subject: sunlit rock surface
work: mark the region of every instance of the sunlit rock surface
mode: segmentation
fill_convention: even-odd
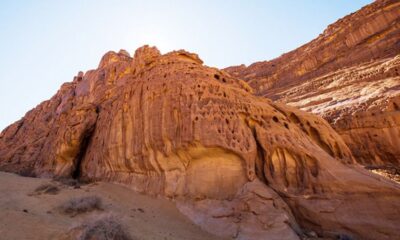
[[[339,20],[327,28],[319,37],[297,49],[270,61],[255,63],[247,67],[243,65],[224,69],[234,76],[244,79],[255,89],[255,94],[265,96],[274,100],[298,107],[303,110],[318,114],[326,119],[343,138],[353,153],[357,161],[367,166],[376,167],[393,167],[400,169],[400,61],[400,2],[395,0],[378,0],[356,12]]]
[[[204,66],[197,55],[182,50],[161,55],[156,48],[145,46],[136,51],[132,59],[126,51],[107,53],[102,59],[97,69],[78,74],[72,82],[65,83],[54,96],[27,113],[24,118],[5,129],[0,136],[0,170],[44,177],[64,177],[125,183],[135,190],[150,195],[160,195],[179,200],[181,211],[208,231],[223,237],[235,236],[241,239],[258,239],[263,236],[272,239],[298,239],[311,230],[323,236],[335,237],[340,235],[370,239],[394,239],[400,237],[398,229],[400,218],[400,191],[399,186],[364,170],[356,164],[350,151],[338,134],[320,117],[253,95],[250,87],[243,81],[217,69]]]

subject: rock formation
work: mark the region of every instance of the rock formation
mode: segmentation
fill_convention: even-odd
[[[145,46],[136,51],[132,59],[126,51],[107,53],[102,59],[97,69],[78,74],[72,82],[63,84],[57,94],[27,113],[24,118],[5,129],[0,136],[0,169],[25,175],[45,177],[70,177],[93,181],[97,180],[125,183],[140,192],[177,199],[182,212],[209,231],[221,236],[229,236],[241,239],[298,239],[311,230],[322,236],[340,236],[359,237],[363,239],[394,239],[400,237],[398,230],[400,219],[400,189],[398,185],[366,171],[357,165],[350,151],[342,139],[322,118],[252,94],[252,89],[243,81],[221,70],[204,66],[198,56],[182,50],[161,55],[156,48]]]
[[[357,161],[368,166],[392,166],[400,168],[400,27],[400,2],[396,0],[379,0],[329,26],[319,37],[297,49],[270,61],[254,63],[247,68],[243,65],[224,69],[234,76],[244,79],[255,89],[255,93],[299,108],[319,115],[325,118],[343,138],[352,151]]]

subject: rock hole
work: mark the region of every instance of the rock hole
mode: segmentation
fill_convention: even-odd
[[[272,116],[274,117],[272,118],[274,122],[279,122],[279,120],[276,116]]]
[[[399,112],[400,108],[394,101],[393,104],[394,108],[397,112],[398,110]]]
[[[87,149],[91,141],[94,131],[95,127],[91,128],[92,129],[87,130],[83,137],[82,142],[81,142],[79,151],[74,161],[74,165],[72,170],[71,177],[74,179],[78,179],[81,177],[82,173],[82,162],[87,152]]]
[[[292,113],[291,113],[289,117],[291,121],[293,121],[295,123],[300,123],[301,122],[299,118],[296,114]]]
[[[218,80],[220,79],[220,76],[218,74],[214,74],[214,78]]]

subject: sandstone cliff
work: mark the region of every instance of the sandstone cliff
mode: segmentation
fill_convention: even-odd
[[[390,239],[399,238],[398,226],[400,222],[400,186],[364,170],[356,164],[350,151],[338,134],[321,118],[252,94],[252,90],[245,82],[217,69],[204,66],[198,56],[181,50],[161,55],[157,49],[146,46],[137,50],[133,58],[125,51],[107,53],[102,59],[97,69],[78,74],[72,82],[64,84],[54,96],[27,113],[24,118],[5,129],[0,136],[0,169],[27,175],[46,177],[71,177],[86,180],[112,181],[127,184],[137,191],[152,195],[161,195],[178,200],[181,211],[207,230],[220,236],[242,239],[298,239],[313,230],[322,236],[347,236],[365,239]]]
[[[255,89],[255,93],[282,102],[298,107],[303,110],[316,113],[323,117],[338,131],[352,151],[357,160],[361,163],[368,166],[389,166],[400,167],[400,113],[399,109],[400,83],[400,2],[396,0],[379,0],[371,4],[331,25],[318,37],[309,43],[274,60],[255,63],[247,67],[243,65],[224,69],[234,76],[244,79]]]

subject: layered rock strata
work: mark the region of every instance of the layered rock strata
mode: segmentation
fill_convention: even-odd
[[[326,119],[343,138],[352,151],[358,162],[371,167],[391,167],[400,168],[400,113],[399,109],[400,81],[399,55],[400,51],[400,2],[395,0],[378,0],[371,4],[329,26],[319,37],[297,49],[271,61],[257,62],[247,67],[243,65],[224,69],[234,76],[244,79],[255,89],[255,94],[264,96],[318,114]]]

